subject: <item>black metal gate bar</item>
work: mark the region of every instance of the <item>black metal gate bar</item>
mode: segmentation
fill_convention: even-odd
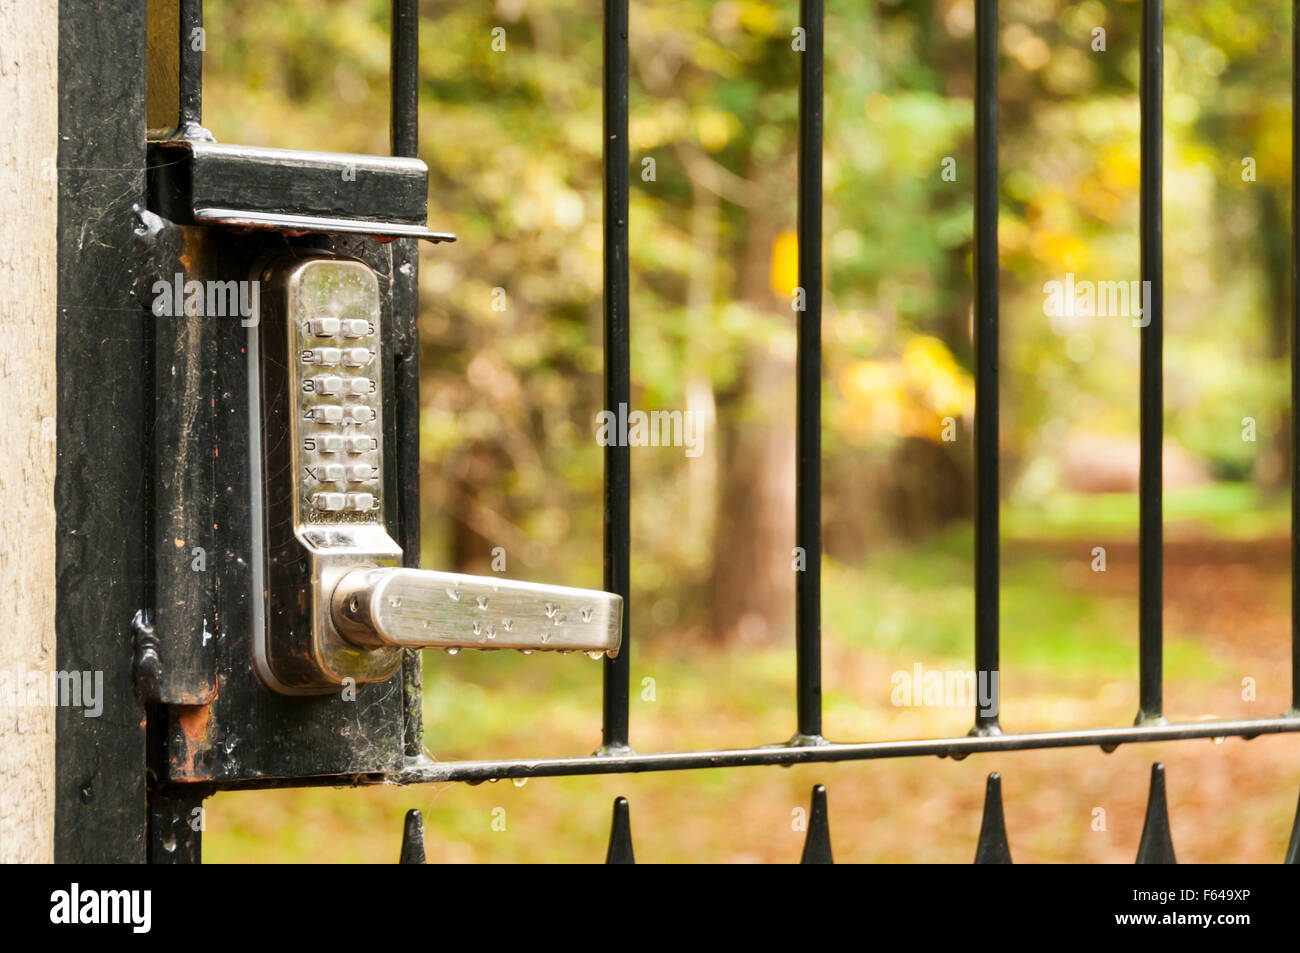
[[[974,215],[974,306],[973,337],[975,361],[975,508],[975,656],[977,680],[987,677],[994,688],[994,705],[987,709],[976,701],[974,733],[999,733],[996,674],[999,670],[999,549],[999,516],[998,291],[999,269],[998,242],[998,160],[997,149],[998,97],[998,0],[977,0],[975,38],[975,135],[976,173]]]
[[[201,38],[203,18],[202,0],[180,0],[179,13],[179,107],[178,128],[183,135],[202,128],[202,43],[197,41]]]
[[[418,0],[391,0],[390,53],[391,141],[393,155],[417,157],[418,151]]]
[[[630,402],[629,262],[628,252],[629,176],[628,113],[628,0],[604,0],[603,124],[604,224],[604,338],[605,408],[616,414]],[[613,441],[605,448],[604,505],[604,588],[623,597],[622,643],[618,656],[604,661],[602,753],[619,753],[628,749],[629,725],[628,713],[631,651],[630,599],[630,448],[621,441]]]
[[[1163,569],[1162,538],[1163,343],[1162,161],[1163,77],[1163,0],[1143,0],[1140,59],[1140,263],[1143,293],[1150,288],[1149,305],[1141,317],[1140,364],[1139,587],[1139,664],[1140,702],[1137,722],[1142,724],[1162,721],[1162,629]]]
[[[396,428],[409,451],[399,455],[398,502],[404,567],[419,568],[421,563],[420,474],[420,365],[418,272],[419,264],[418,239],[398,239],[394,246],[392,279],[396,343],[393,369]],[[395,156],[419,157],[418,116],[419,33],[418,0],[392,0],[390,35],[390,103],[391,149]],[[423,685],[421,656],[418,650],[405,650],[403,659],[404,751],[409,758],[423,753]]]
[[[1165,769],[1161,762],[1152,765],[1145,817],[1136,860],[1136,864],[1173,864],[1177,862],[1172,840],[1172,833],[1169,821],[1166,791]]]
[[[980,830],[978,837],[974,863],[979,864],[1009,864],[1013,862],[1010,853],[1006,829],[1000,774],[992,771],[986,781],[986,790]]]
[[[147,858],[146,728],[134,686],[131,618],[150,601],[151,585],[144,572],[147,563],[145,477],[150,468],[149,428],[153,410],[145,385],[152,345],[142,320],[132,256],[133,207],[145,192],[146,60],[147,17],[143,3],[110,0],[94,7],[74,0],[59,0],[58,185],[57,407],[24,411],[54,414],[58,453],[53,505],[56,514],[55,669],[102,672],[104,717],[87,718],[83,709],[60,705],[55,711],[55,862],[133,863]],[[172,101],[159,123],[175,124],[179,113]]]
[[[824,33],[823,0],[800,0],[800,23],[805,33],[805,49],[800,59],[797,226],[798,280],[803,300],[797,315],[796,545],[804,559],[803,570],[796,574],[796,622],[797,742],[821,742],[822,730],[821,640],[821,436],[822,204]]]
[[[1293,0],[1292,51],[1292,117],[1291,210],[1291,308],[1290,361],[1291,365],[1290,414],[1291,532],[1292,691],[1291,714],[1300,715],[1300,416],[1296,409],[1300,391],[1300,275],[1300,143],[1300,0]]]
[[[825,786],[818,784],[813,788],[805,841],[800,864],[830,864],[834,862],[830,835],[827,796]]]
[[[1153,724],[1106,728],[856,743],[830,743],[806,746],[773,745],[747,748],[598,757],[509,759],[437,762],[426,760],[411,763],[399,774],[372,781],[365,777],[352,778],[352,782],[414,784],[455,781],[488,781],[494,779],[547,777],[851,761],[901,757],[931,756],[960,758],[977,753],[1097,746],[1109,751],[1122,744],[1228,737],[1251,739],[1266,734],[1300,732],[1300,718],[1274,718],[1176,724]],[[241,788],[276,786],[255,781],[238,783]],[[314,782],[338,784],[338,779],[325,779]],[[312,783],[312,779],[297,779],[293,784]]]

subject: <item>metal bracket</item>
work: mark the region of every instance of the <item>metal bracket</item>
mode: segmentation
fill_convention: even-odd
[[[418,238],[437,243],[456,241],[456,235],[427,229],[427,165],[417,158],[261,148],[182,139],[149,143],[150,193],[155,212],[179,224],[219,225],[279,231],[290,234],[364,234],[383,240]]]

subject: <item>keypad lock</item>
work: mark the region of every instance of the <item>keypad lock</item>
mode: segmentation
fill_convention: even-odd
[[[254,546],[254,665],[263,683],[284,694],[319,694],[392,677],[400,667],[403,649],[426,648],[578,652],[615,656],[620,644],[622,599],[613,593],[401,567],[402,553],[385,522],[391,454],[385,455],[385,366],[378,276],[364,263],[339,257],[310,257],[269,264],[259,276],[261,307],[257,324],[249,329],[250,405],[261,410],[252,416],[250,480],[253,500]]]

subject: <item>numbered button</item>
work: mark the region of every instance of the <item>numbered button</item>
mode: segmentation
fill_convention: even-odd
[[[315,509],[325,512],[338,512],[344,510],[348,495],[338,492],[316,493],[312,498],[312,503]]]
[[[344,417],[344,407],[337,405],[320,405],[313,409],[313,419],[319,422],[330,424],[341,423]]]
[[[376,438],[371,436],[353,436],[348,438],[348,451],[352,453],[359,453],[366,452],[377,449],[378,442]]]
[[[375,509],[375,499],[372,493],[350,493],[346,495],[346,509],[355,512],[367,512]],[[332,496],[337,494],[329,494]]]
[[[368,423],[375,419],[375,411],[371,408],[364,406],[353,406],[347,408],[347,415],[349,420],[355,423]]]
[[[320,337],[328,337],[336,335],[340,329],[340,319],[335,317],[324,317],[313,319],[308,322],[308,327],[311,334]]]
[[[352,378],[347,381],[347,392],[353,396],[361,396],[370,394],[372,392],[373,382],[368,378]]]
[[[363,319],[347,319],[342,322],[342,332],[345,337],[354,338],[361,338],[369,333],[370,322]]]
[[[317,375],[313,380],[313,388],[315,393],[324,396],[330,396],[337,395],[345,387],[345,381],[340,377],[332,375]],[[352,384],[349,380],[346,384]]]
[[[321,437],[316,441],[320,451],[324,453],[334,453],[343,452],[348,445],[344,437],[337,434],[328,434]]]
[[[367,365],[371,360],[373,355],[370,349],[366,348],[347,348],[342,350],[342,360],[345,365],[357,367]]]
[[[343,352],[338,348],[331,348],[327,347],[316,349],[313,354],[314,363],[321,366],[337,366],[342,358]],[[356,349],[347,349],[350,351]]]

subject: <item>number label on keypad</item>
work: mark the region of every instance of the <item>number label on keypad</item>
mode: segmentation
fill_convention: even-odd
[[[382,398],[378,285],[372,271],[355,263],[339,262],[319,284],[305,283],[291,293],[287,313],[290,353],[298,358],[292,371],[293,418],[296,423],[294,459],[297,482],[298,522],[312,524],[382,522]]]

